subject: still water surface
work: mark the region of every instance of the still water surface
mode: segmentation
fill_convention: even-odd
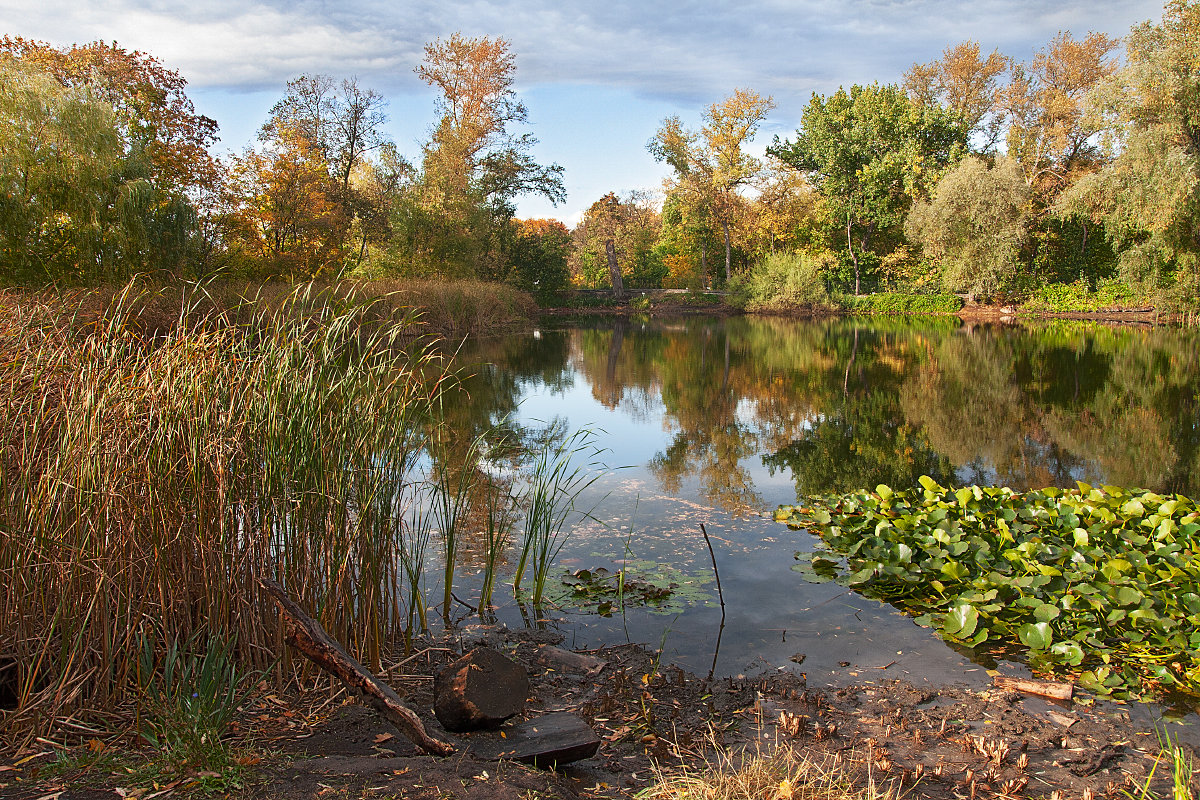
[[[800,495],[844,492],[881,483],[908,489],[924,473],[945,484],[975,483],[1023,488],[1108,483],[1195,495],[1200,474],[1200,353],[1195,330],[1115,328],[1061,321],[1034,327],[967,326],[955,320],[843,319],[816,321],[692,318],[668,321],[607,320],[549,324],[533,334],[491,341],[464,356],[476,366],[458,424],[475,432],[497,424],[532,442],[584,427],[595,429],[609,468],[584,505],[596,502],[595,519],[574,528],[559,558],[560,571],[600,568],[678,584],[677,602],[664,610],[629,609],[606,618],[583,612],[566,602],[547,616],[575,648],[632,640],[663,648],[663,659],[702,674],[757,674],[784,669],[807,673],[811,685],[892,678],[938,683],[987,683],[988,655],[960,653],[898,611],[831,583],[809,584],[793,569],[795,552],[813,549],[814,538],[759,515]],[[726,603],[724,627],[701,523],[711,537]],[[511,600],[498,614],[510,626],[527,623]],[[1020,665],[1000,664],[1002,671],[1021,673]]]

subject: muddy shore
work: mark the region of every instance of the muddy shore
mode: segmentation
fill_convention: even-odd
[[[236,724],[232,740],[246,766],[244,782],[222,796],[252,798],[525,798],[630,797],[650,784],[656,769],[701,768],[721,751],[756,753],[786,747],[906,798],[1051,797],[1120,797],[1124,790],[1138,793],[1152,771],[1160,796],[1169,796],[1169,765],[1154,766],[1160,747],[1155,729],[1125,707],[1091,701],[1058,704],[1007,690],[918,687],[901,680],[861,680],[831,689],[811,689],[805,675],[793,672],[711,680],[659,663],[654,652],[632,644],[588,652],[604,664],[587,670],[549,657],[562,639],[555,632],[477,628],[424,647],[388,679],[432,729],[440,730],[431,713],[433,673],[472,646],[490,646],[521,662],[529,672],[532,688],[526,712],[499,730],[455,735],[460,752],[444,760],[424,755],[377,714],[320,678],[303,691],[257,693]],[[51,756],[14,765],[29,752],[7,760],[0,774],[0,797],[72,800],[198,796],[199,778],[183,773],[171,788],[130,786],[130,769],[118,765],[142,757],[131,739],[104,745],[112,758],[64,772],[45,769]],[[553,772],[487,758],[514,723],[553,711],[572,711],[586,720],[603,739],[598,755]]]

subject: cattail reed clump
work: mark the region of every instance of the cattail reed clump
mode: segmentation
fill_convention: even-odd
[[[203,644],[211,636],[237,645],[236,658],[249,669],[267,669],[285,652],[276,615],[258,598],[257,577],[268,573],[328,627],[341,633],[352,653],[377,670],[383,648],[424,616],[418,581],[424,554],[419,472],[437,395],[451,376],[411,314],[381,313],[375,304],[343,288],[334,293],[308,284],[269,304],[213,302],[199,289],[182,300],[173,326],[155,322],[153,336],[144,333],[134,310],[151,304],[131,285],[89,320],[79,313],[86,303],[33,295],[0,293],[0,701],[0,743],[37,735],[85,734],[123,714],[136,694],[138,664],[148,642]]]

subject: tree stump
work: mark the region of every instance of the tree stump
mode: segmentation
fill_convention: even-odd
[[[434,688],[434,713],[447,730],[458,732],[494,727],[523,710],[531,688],[524,667],[494,650],[480,647],[439,670],[435,677]]]

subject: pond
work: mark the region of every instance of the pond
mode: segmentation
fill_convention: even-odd
[[[814,686],[898,677],[922,683],[990,683],[989,668],[1022,675],[1022,665],[996,662],[988,653],[959,652],[901,612],[832,583],[808,583],[797,567],[796,552],[812,550],[814,538],[761,515],[802,495],[845,492],[882,483],[908,489],[924,474],[946,485],[979,484],[1024,488],[1106,483],[1196,495],[1200,478],[1200,351],[1195,330],[1119,327],[1057,321],[1026,326],[966,325],[956,319],[846,318],[814,320],[689,318],[549,321],[535,333],[491,341],[461,355],[475,374],[465,383],[470,396],[454,408],[457,424],[475,433],[497,425],[528,441],[543,441],[582,428],[593,429],[609,468],[581,502],[595,517],[574,527],[558,559],[553,591],[560,600],[543,620],[532,620],[511,600],[496,612],[509,625],[544,624],[561,629],[576,649],[628,640],[663,648],[663,660],[702,674],[737,675],[782,670],[805,672]],[[589,591],[624,566],[627,598],[647,585],[676,587],[662,607],[625,607]],[[711,565],[717,562],[724,614]]]

